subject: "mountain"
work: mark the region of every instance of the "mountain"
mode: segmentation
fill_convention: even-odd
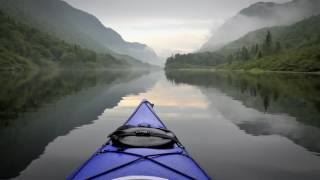
[[[225,22],[221,27],[217,29],[205,44],[201,47],[200,52],[207,51],[213,51],[218,49],[230,42],[239,38],[249,32],[265,27],[277,26],[282,25],[289,25],[295,23],[311,16],[319,14],[320,4],[320,0],[293,0],[286,3],[281,4],[269,2],[259,2],[252,5],[242,10],[236,15],[230,19]]]
[[[229,43],[220,49],[219,51],[225,53],[223,54],[228,54],[236,51],[244,46],[250,47],[249,46],[258,44],[264,41],[266,36],[269,31],[272,36],[272,40],[275,42],[281,42],[282,46],[287,49],[304,47],[320,40],[320,14],[303,20],[291,25],[287,26],[279,26],[263,28],[250,32],[238,39]]]
[[[247,34],[243,37],[224,46],[219,52],[229,56],[228,64],[223,65],[219,68],[234,69],[241,69],[248,70],[257,69],[277,71],[292,71],[315,72],[320,71],[320,15],[314,16],[289,26],[281,26],[269,28],[263,28]]]
[[[241,38],[229,43],[222,48],[214,52],[202,52],[184,55],[177,55],[168,59],[166,65],[167,69],[202,67],[209,68],[213,67],[222,69],[243,70],[260,70],[283,71],[316,72],[320,71],[320,15],[316,15],[308,18],[291,25],[285,26],[279,26],[264,28],[248,33]],[[216,54],[216,56],[211,55]]]
[[[55,68],[72,69],[94,69],[109,68],[150,67],[145,63],[143,63],[132,58],[129,61],[127,57],[119,56],[115,56],[108,54],[96,53],[95,51],[83,48],[78,45],[72,45],[45,33],[21,23],[18,23],[0,11],[0,71],[21,71],[39,69],[51,69]]]
[[[55,36],[68,42],[77,44],[89,49],[91,49],[103,53],[109,52],[128,55],[148,63],[157,64],[158,57],[154,51],[146,45],[144,44],[133,42],[127,42],[117,32],[110,28],[105,27],[96,17],[73,7],[61,0],[0,0],[0,9],[16,19],[26,24],[30,25]]]

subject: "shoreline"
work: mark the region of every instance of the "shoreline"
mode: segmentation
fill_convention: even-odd
[[[225,69],[207,68],[179,68],[175,69],[164,69],[167,71],[177,70],[180,71],[199,71],[216,72],[236,72],[247,73],[256,74],[271,73],[288,74],[307,74],[320,75],[320,71],[314,72],[308,72],[290,71],[276,71],[264,70],[260,70],[260,69],[256,71],[254,69],[252,70],[235,70]]]

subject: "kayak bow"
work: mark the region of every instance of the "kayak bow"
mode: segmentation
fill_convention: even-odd
[[[173,133],[169,131],[153,110],[153,104],[146,100],[143,100],[124,125],[109,135],[109,141],[99,149],[77,170],[70,176],[66,179],[99,179],[122,180],[170,180],[174,179],[181,180],[187,179],[198,180],[203,180],[210,179],[197,163],[196,163],[181,144]]]

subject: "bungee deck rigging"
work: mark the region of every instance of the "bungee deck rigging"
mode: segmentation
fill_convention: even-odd
[[[136,179],[153,180],[159,179],[160,180],[173,179],[200,180],[211,179],[192,158],[185,149],[173,132],[169,131],[153,110],[153,106],[149,101],[143,100],[125,124],[109,135],[109,139],[106,144],[100,148],[77,170],[66,179],[90,179],[131,180]]]

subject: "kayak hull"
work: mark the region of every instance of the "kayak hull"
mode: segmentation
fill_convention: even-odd
[[[197,179],[201,180],[210,179],[195,161],[190,157],[185,149],[181,145],[175,144],[172,148],[166,149],[138,148],[132,148],[120,149],[117,147],[112,146],[112,142],[108,141],[105,145],[100,148],[92,157],[70,176],[66,179],[113,179],[117,180],[126,179],[145,179],[145,180],[150,179],[182,179],[180,180],[189,179]],[[166,129],[166,127],[155,113],[150,102],[146,101],[143,101],[129,118],[125,125],[137,126],[142,124],[150,126],[154,128],[162,128]]]

